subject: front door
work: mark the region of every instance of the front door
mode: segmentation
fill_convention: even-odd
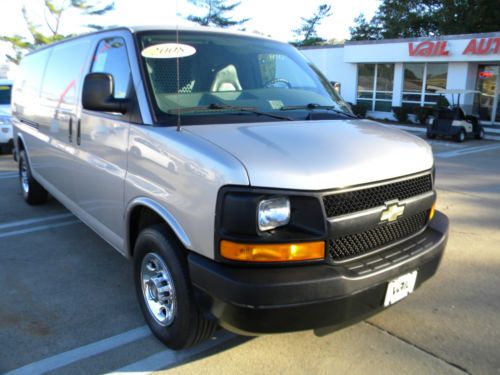
[[[480,120],[484,123],[487,123],[500,125],[500,97],[499,93],[500,89],[500,65],[480,65],[478,70],[477,85],[477,89],[480,93],[476,102],[478,103]]]
[[[85,221],[110,243],[119,249],[123,248],[123,239],[124,183],[126,171],[129,127],[129,116],[115,113],[97,112],[83,109],[77,131],[79,164],[75,174],[75,186],[77,193],[78,204]],[[126,99],[133,88],[125,41],[120,37],[108,37],[98,41],[90,71],[110,73],[114,79],[114,98],[119,99]]]

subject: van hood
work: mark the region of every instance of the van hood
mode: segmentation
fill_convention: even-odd
[[[345,187],[389,179],[428,170],[433,166],[433,157],[431,148],[424,140],[389,126],[366,120],[322,120],[318,121],[306,121],[186,126],[185,130],[204,138],[235,156],[246,168],[252,186],[288,189],[309,190],[321,190]]]

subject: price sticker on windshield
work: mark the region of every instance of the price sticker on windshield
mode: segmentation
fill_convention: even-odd
[[[142,50],[141,54],[143,57],[150,58],[166,59],[173,58],[180,58],[190,56],[196,54],[196,49],[190,45],[175,43],[165,43],[149,46]]]

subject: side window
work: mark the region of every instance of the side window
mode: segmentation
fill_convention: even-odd
[[[66,109],[70,110],[75,107],[81,83],[85,65],[90,51],[90,42],[87,40],[75,40],[77,41],[63,43],[54,47],[50,56],[49,61],[43,81],[42,96],[58,110]]]
[[[114,80],[114,98],[118,99],[122,99],[127,97],[128,90],[131,79],[130,65],[129,65],[125,42],[122,38],[107,38],[99,42],[93,60],[91,72],[97,72],[108,73],[112,75]]]
[[[314,81],[307,75],[303,74],[303,69],[287,56],[279,54],[266,54],[258,54],[262,84],[268,87],[282,87],[285,85],[296,88],[306,88],[315,87]]]

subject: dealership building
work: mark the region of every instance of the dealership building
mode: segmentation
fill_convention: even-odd
[[[428,38],[417,38],[368,41],[348,41],[342,45],[334,45],[306,47],[301,50],[329,79],[340,83],[342,96],[346,101],[367,107],[368,116],[376,118],[393,118],[391,107],[434,106],[441,96],[437,92],[441,89],[477,90],[460,97],[460,103],[468,114],[478,115],[488,134],[500,138],[500,32],[493,33],[444,36]],[[446,97],[451,104],[452,96]]]

